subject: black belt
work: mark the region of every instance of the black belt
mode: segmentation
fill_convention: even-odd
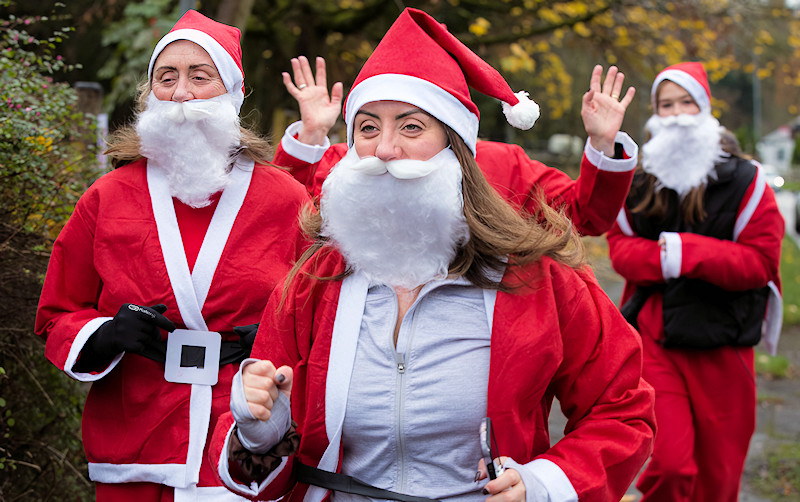
[[[251,351],[251,347],[247,346],[238,341],[222,341],[220,349],[220,358],[219,365],[220,367],[227,364],[238,364],[249,356]],[[180,367],[200,367],[204,364],[205,352],[204,347],[184,346],[181,352],[181,356]],[[164,363],[166,359],[166,352],[167,342],[163,340],[151,341],[146,343],[143,350],[136,351],[137,354],[158,362]]]
[[[298,482],[321,487],[326,489],[340,492],[360,495],[376,499],[394,500],[404,502],[439,502],[439,500],[422,497],[403,494],[376,487],[352,477],[339,473],[335,473],[323,470],[303,464],[295,456],[294,463],[294,471],[295,477]]]

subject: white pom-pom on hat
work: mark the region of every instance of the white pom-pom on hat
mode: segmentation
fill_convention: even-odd
[[[516,128],[524,130],[532,128],[536,121],[540,116],[540,109],[539,105],[528,97],[530,95],[525,91],[520,91],[514,94],[519,99],[518,103],[514,105],[504,102],[503,105],[503,111],[509,124]]]
[[[508,121],[512,126],[522,129],[530,129],[540,115],[539,106],[529,98],[526,91],[514,93],[501,74],[448,31],[446,27],[421,10],[406,8],[391,27],[365,63],[353,84],[344,105],[344,116],[348,129],[348,145],[353,145],[353,125],[355,116],[363,105],[373,101],[390,100],[405,102],[419,107],[453,129],[475,154],[479,125],[479,109],[470,97],[470,88],[501,101]]]

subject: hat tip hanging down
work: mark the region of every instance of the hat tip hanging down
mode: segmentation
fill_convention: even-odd
[[[532,128],[536,121],[540,116],[540,109],[539,105],[528,97],[530,95],[525,91],[520,91],[514,94],[519,100],[517,104],[511,105],[503,101],[503,112],[509,124],[518,129],[525,130]]]

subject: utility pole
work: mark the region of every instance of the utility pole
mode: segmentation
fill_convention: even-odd
[[[753,151],[760,140],[762,135],[762,117],[761,86],[760,79],[758,75],[759,65],[759,56],[754,50],[753,55],[753,66],[754,66],[752,75],[753,97],[753,136],[754,146]]]

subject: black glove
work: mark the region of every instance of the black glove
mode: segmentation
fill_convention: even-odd
[[[238,347],[236,346],[237,342],[223,342],[223,353],[220,360],[220,365],[234,363],[238,363],[249,357],[253,346],[259,325],[258,323],[242,326],[237,326],[233,328],[233,332],[239,336]],[[226,350],[225,345],[228,344],[233,346]]]
[[[239,342],[245,350],[248,357],[252,349],[257,333],[259,327],[259,323],[242,326],[235,326],[232,331],[240,337]]]
[[[73,371],[82,372],[88,372],[105,368],[116,355],[122,352],[129,352],[140,353],[146,351],[152,342],[160,340],[159,328],[169,331],[175,330],[175,324],[162,315],[168,308],[162,304],[148,307],[127,303],[121,306],[114,318],[100,326],[89,338],[83,348],[79,359],[73,367]]]

